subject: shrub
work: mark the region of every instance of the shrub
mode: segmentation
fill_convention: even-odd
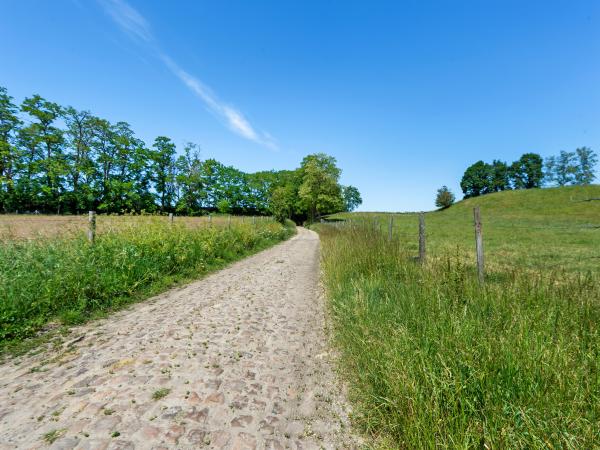
[[[455,197],[453,193],[449,190],[447,186],[442,186],[437,192],[435,203],[436,207],[441,208],[446,208],[452,205],[455,201]]]

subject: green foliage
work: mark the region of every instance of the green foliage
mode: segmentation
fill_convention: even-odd
[[[589,185],[595,180],[595,167],[598,161],[598,158],[596,154],[591,148],[586,147],[576,148],[576,152],[578,161],[577,169],[575,173],[575,184],[582,185]]]
[[[308,155],[297,170],[267,171],[246,173],[213,159],[201,160],[198,145],[191,143],[186,144],[178,157],[175,145],[168,137],[158,136],[150,148],[135,135],[129,124],[122,122],[113,123],[71,107],[64,108],[37,95],[24,100],[20,109],[23,120],[19,117],[19,110],[5,89],[0,87],[0,212],[78,213],[93,210],[105,213],[148,212],[174,212],[187,215],[197,215],[215,211],[239,214],[265,215],[271,213],[271,199],[275,189],[284,188],[289,199],[282,217],[302,221],[310,214],[325,214],[350,209],[360,203],[360,193],[350,186],[342,199],[342,187],[338,182],[340,171],[335,164],[335,159],[323,154]]]
[[[179,197],[176,208],[178,213],[193,215],[199,214],[203,206],[203,202],[206,198],[206,187],[203,177],[203,165],[200,156],[199,150],[197,145],[192,143],[187,143],[184,148],[184,154],[178,157],[176,164],[177,172],[176,179]]]
[[[597,163],[597,155],[593,150],[587,147],[581,147],[572,152],[561,151],[559,155],[548,157],[545,162],[545,181],[556,186],[575,185],[588,185],[592,183],[595,178],[595,167]]]
[[[453,204],[455,200],[455,196],[449,189],[447,186],[442,186],[437,192],[435,203],[436,207],[441,208],[447,208]]]
[[[416,233],[409,237],[399,233],[411,224],[415,232],[418,224],[414,215],[395,215],[398,226],[392,245],[369,223],[361,227],[359,217],[387,219],[383,216],[352,214],[353,226],[339,229],[325,225],[318,227],[322,240],[323,267],[337,345],[350,390],[356,424],[385,448],[595,448],[598,437],[600,410],[600,285],[596,264],[588,260],[600,243],[595,234],[583,232],[583,225],[600,219],[584,199],[598,194],[599,187],[505,192],[486,196],[482,208],[487,255],[505,259],[504,264],[490,263],[485,286],[478,285],[473,259],[472,199],[426,216],[429,262],[423,267],[414,263]],[[582,269],[592,268],[593,272],[565,272],[560,265],[548,264],[552,254],[565,264],[589,257]],[[505,253],[505,245],[512,245],[513,253]],[[539,261],[531,262],[532,247]],[[447,245],[439,241],[439,234],[447,231],[443,238]],[[568,203],[569,196],[580,200]]]
[[[540,155],[533,153],[526,153],[517,161],[513,162],[510,168],[505,162],[495,159],[491,165],[480,160],[467,168],[461,180],[461,188],[466,198],[474,197],[494,192],[498,192],[511,189],[528,189],[541,187],[545,177],[548,178],[548,172],[544,176],[543,168],[544,164]],[[549,160],[546,165],[547,170],[555,167],[555,160]]]
[[[595,178],[595,169],[598,159],[596,153],[588,147],[582,147],[573,152],[561,151],[558,156],[552,156],[543,161],[540,155],[533,153],[527,153],[509,166],[501,161],[495,159],[491,165],[480,160],[466,169],[461,181],[461,188],[466,198],[474,197],[485,194],[511,189],[528,189],[542,187],[543,183],[559,186],[574,185],[590,185]]]
[[[492,192],[492,169],[490,165],[485,163],[482,161],[478,161],[466,169],[464,174],[460,183],[463,192],[466,198],[478,196]]]
[[[506,190],[511,189],[510,178],[510,171],[506,163],[502,161],[498,160],[494,160],[491,166],[491,177],[490,181],[491,185],[490,190],[492,192],[498,192]]]
[[[65,434],[67,430],[65,429],[55,429],[49,432],[48,432],[43,435],[43,439],[49,444],[53,443]]]
[[[175,192],[174,184],[175,178],[175,154],[176,152],[175,145],[168,137],[160,136],[155,139],[153,149],[150,153],[150,158],[152,162],[152,176],[159,199],[160,211],[162,212],[171,210],[172,205]]]
[[[349,212],[353,211],[362,204],[362,198],[357,188],[353,186],[343,186],[342,189],[343,195],[344,211]]]
[[[161,388],[153,392],[152,397],[153,400],[159,400],[165,397],[169,394],[171,390],[167,388]]]
[[[19,158],[17,147],[17,140],[18,132],[21,122],[17,116],[18,108],[12,101],[5,88],[0,87],[0,206],[5,205],[12,207],[15,200],[14,189],[14,175],[17,168],[16,164]]]
[[[269,208],[274,217],[278,222],[283,223],[291,217],[293,209],[294,193],[285,187],[278,187],[273,190],[270,199]]]
[[[0,341],[31,336],[50,320],[59,318],[68,323],[83,321],[93,313],[106,311],[153,292],[176,280],[200,274],[288,237],[293,231],[274,222],[259,221],[255,224],[234,224],[230,229],[217,227],[189,228],[183,223],[170,225],[162,218],[149,217],[145,218],[132,218],[129,226],[124,221],[122,229],[99,234],[94,245],[90,245],[84,237],[7,242],[0,245]]]
[[[217,208],[218,212],[222,214],[226,214],[230,212],[231,208],[230,204],[228,200],[224,198],[224,199],[219,200],[217,204]]]
[[[341,211],[343,207],[342,188],[338,182],[341,171],[336,165],[336,158],[321,153],[306,156],[303,160],[300,169],[302,180],[298,193],[300,204],[308,213],[308,219],[312,222],[321,215]]]
[[[553,182],[558,186],[564,186],[573,182],[575,173],[577,169],[575,163],[575,153],[571,152],[561,151],[558,157],[553,156],[546,159],[545,165],[546,167],[546,180],[551,183]]]
[[[535,153],[525,153],[519,160],[514,162],[510,167],[511,178],[515,189],[528,189],[541,187],[543,179],[543,160],[541,156]]]

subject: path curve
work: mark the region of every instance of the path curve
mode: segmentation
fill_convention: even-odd
[[[319,239],[314,232],[299,227],[296,237],[184,287],[174,289],[101,320],[76,328],[60,349],[17,359],[0,365],[0,448],[114,449],[145,448],[285,449],[348,448],[354,446],[346,438],[347,414],[332,369],[326,336],[324,307],[318,286]]]

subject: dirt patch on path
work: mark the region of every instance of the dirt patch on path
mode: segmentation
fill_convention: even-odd
[[[168,448],[269,449],[353,448],[354,444],[349,439],[345,406],[333,373],[325,333],[324,305],[318,289],[319,240],[314,232],[299,228],[298,236],[185,287],[173,290],[100,321],[78,328],[73,336],[83,337],[59,352],[19,358],[0,366],[0,448],[70,448],[93,449]]]

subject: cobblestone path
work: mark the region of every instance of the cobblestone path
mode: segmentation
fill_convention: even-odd
[[[75,329],[60,348],[15,359],[0,366],[0,448],[112,449],[149,448],[281,449],[354,448],[348,436],[345,406],[332,369],[325,331],[324,305],[318,289],[318,236],[313,232],[300,228],[294,238],[184,287],[175,289],[100,320]]]

